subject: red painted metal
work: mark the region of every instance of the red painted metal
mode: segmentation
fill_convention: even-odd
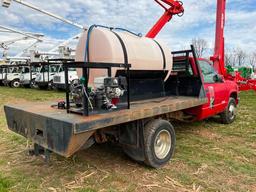
[[[165,12],[162,16],[157,22],[151,29],[147,34],[146,37],[151,38],[155,38],[156,36],[162,29],[166,24],[167,23],[172,19],[173,15],[179,15],[179,16],[183,15],[184,11],[183,4],[181,1],[173,0],[155,0],[159,5],[165,9]],[[165,6],[165,4],[171,7],[169,7],[169,8]]]
[[[239,72],[237,72],[236,71],[235,76],[229,75],[227,78],[231,79],[236,82],[239,88],[239,91],[247,91],[252,90],[256,91],[256,80],[254,79],[249,79],[243,78]]]
[[[229,100],[231,96],[235,98],[238,105],[238,88],[237,84],[230,80],[223,79],[223,82],[209,83],[203,82],[204,87],[204,91],[205,90],[208,101],[206,104],[200,106],[185,110],[186,113],[196,116],[196,120],[202,120],[221,113],[222,112],[227,108],[229,101]],[[202,61],[203,61],[209,65],[211,65],[211,62],[206,59],[200,58],[197,60]],[[192,65],[196,65],[195,64],[192,58],[190,58],[190,63],[192,63]]]
[[[255,80],[247,79],[243,78],[240,73],[237,72],[234,77],[228,74],[227,74],[225,66],[225,41],[224,32],[225,24],[226,4],[226,0],[217,0],[217,4],[216,23],[216,30],[214,55],[209,59],[213,61],[213,63],[214,67],[217,72],[222,75],[226,80],[233,81],[238,85],[240,91],[256,90],[256,82]]]
[[[215,45],[214,54],[210,59],[213,61],[213,65],[215,69],[217,72],[225,77],[226,75],[225,64],[224,60],[225,56],[225,40],[224,36],[225,18],[226,4],[226,0],[217,0],[217,5],[216,24]]]
[[[236,83],[232,80],[224,78],[223,82],[209,83],[204,83],[204,87],[208,99],[208,103],[191,109],[186,110],[187,113],[195,115],[197,120],[202,120],[220,113],[224,111],[227,108],[230,96],[235,97],[238,105],[238,87]],[[225,15],[225,10],[226,0],[217,0],[217,14],[215,47],[214,54],[211,58],[214,64],[214,67],[217,72],[224,77],[226,76],[226,73],[224,61],[224,37]],[[154,0],[158,3],[165,9],[165,13],[148,33],[146,36],[150,38],[155,38],[158,33],[159,33],[166,23],[172,19],[173,15],[178,14],[182,14],[184,11],[183,5],[181,2],[172,0],[160,0],[171,7],[169,9],[165,7],[159,0]],[[195,64],[192,57],[190,61],[192,64],[192,69]],[[198,59],[202,60],[210,64],[210,61],[200,58]]]
[[[235,77],[234,77],[230,75],[229,74],[229,78],[236,82],[238,84],[239,90],[240,91],[247,91],[252,90],[256,91],[256,80],[254,79],[249,79],[243,78],[239,72],[236,72],[235,75]]]

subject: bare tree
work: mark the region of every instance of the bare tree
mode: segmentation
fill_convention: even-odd
[[[192,44],[194,45],[197,55],[197,57],[202,58],[202,57],[207,49],[208,45],[207,41],[204,39],[199,38],[195,38],[193,39],[192,40]]]
[[[249,61],[250,65],[255,66],[256,68],[256,51],[252,53],[251,53],[249,57]]]
[[[246,53],[240,48],[238,48],[235,50],[236,62],[238,65],[239,66],[243,66],[245,63],[247,54],[246,56]]]
[[[234,66],[235,65],[234,52],[229,49],[226,49],[225,52],[225,65],[228,66]]]

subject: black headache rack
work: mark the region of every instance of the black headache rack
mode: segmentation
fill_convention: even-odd
[[[126,82],[127,80],[126,94],[124,95],[126,102],[120,104],[122,105],[118,107],[118,109],[112,111],[114,111],[124,109],[130,109],[130,72],[131,65],[130,64],[118,63],[114,63],[92,62],[83,62],[65,61],[67,62],[63,62],[63,67],[65,75],[66,98],[66,107],[67,113],[73,113],[80,114],[86,116],[93,114],[110,112],[105,110],[95,111],[90,111],[89,100],[89,83],[90,69],[103,69],[107,70],[107,75],[108,77],[112,77],[112,69],[115,68],[123,69],[125,72]],[[69,73],[68,73],[70,68],[82,69],[82,78],[84,78],[84,82],[83,84],[84,88],[82,92],[82,106],[80,109],[71,107],[69,79]]]
[[[169,92],[169,94],[176,96],[193,96],[201,98],[205,98],[206,96],[203,84],[202,76],[201,73],[200,68],[194,47],[192,44],[190,50],[185,50],[172,52],[173,58],[173,66],[172,73],[171,77],[167,80],[166,84],[166,88]]]

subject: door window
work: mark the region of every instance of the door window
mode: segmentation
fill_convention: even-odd
[[[215,83],[214,81],[214,77],[216,74],[216,73],[212,65],[206,61],[202,60],[199,60],[199,64],[204,78],[204,82],[207,83]]]
[[[59,66],[59,73],[63,72],[64,70],[62,66]]]
[[[28,67],[24,67],[22,70],[22,73],[30,73],[30,69]]]
[[[59,65],[51,65],[50,68],[50,72],[53,73],[57,73],[59,68]]]

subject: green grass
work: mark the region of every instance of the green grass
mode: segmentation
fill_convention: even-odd
[[[197,122],[188,124],[184,123],[174,123],[177,136],[177,143],[175,155],[172,161],[166,166],[158,170],[150,169],[134,162],[125,156],[120,148],[112,145],[99,145],[78,153],[72,158],[66,159],[53,154],[50,165],[46,165],[42,159],[28,156],[26,150],[27,141],[22,137],[8,131],[3,111],[3,105],[8,103],[29,101],[33,102],[51,100],[59,100],[64,98],[64,93],[26,89],[15,89],[0,87],[0,176],[0,192],[11,191],[66,191],[87,192],[106,191],[106,192],[119,191],[195,191],[199,188],[199,191],[256,191],[256,114],[256,94],[253,92],[244,92],[240,94],[241,100],[239,107],[238,116],[237,120],[231,125],[224,125],[220,124],[214,119],[209,119],[201,122]]]
[[[1,87],[0,90],[0,97],[4,99],[6,99],[6,96],[10,98],[18,98],[27,100],[32,101],[39,101],[52,100],[57,99],[64,98],[65,93],[61,92],[45,91],[33,89],[22,89],[24,88],[14,89],[16,90],[6,87]]]
[[[7,178],[5,178],[1,173],[0,176],[0,192],[8,192],[11,186],[12,186],[12,182]]]

